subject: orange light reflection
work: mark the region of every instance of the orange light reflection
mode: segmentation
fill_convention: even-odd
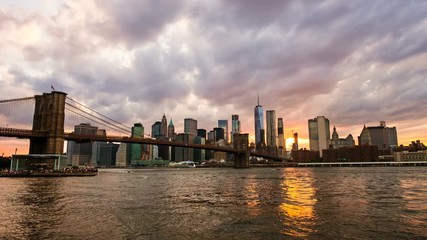
[[[287,168],[284,172],[285,179],[282,184],[283,194],[283,202],[279,207],[280,212],[282,213],[284,218],[283,223],[285,227],[283,233],[289,236],[300,237],[304,237],[308,236],[315,231],[314,226],[317,217],[314,210],[314,206],[318,200],[315,197],[315,190],[313,187],[313,179],[311,170],[302,172],[297,169]]]

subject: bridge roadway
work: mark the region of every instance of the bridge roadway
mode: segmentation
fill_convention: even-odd
[[[237,149],[226,147],[188,143],[172,141],[159,140],[148,138],[137,138],[117,136],[88,135],[84,135],[71,133],[64,133],[64,140],[74,141],[79,142],[96,141],[113,142],[134,143],[138,143],[152,145],[181,147],[199,149],[203,149],[224,152],[234,154],[244,154],[246,151],[242,149]],[[43,131],[37,131],[21,129],[9,128],[0,128],[0,136],[3,137],[32,138],[39,138],[48,137],[48,133]],[[268,159],[278,161],[289,161],[283,157],[275,156],[271,156],[255,152],[249,152],[249,155]]]

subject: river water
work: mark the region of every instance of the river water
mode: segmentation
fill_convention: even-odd
[[[208,169],[105,170],[94,177],[57,178],[0,178],[0,239],[427,239],[427,167],[386,167],[344,168],[294,168]]]

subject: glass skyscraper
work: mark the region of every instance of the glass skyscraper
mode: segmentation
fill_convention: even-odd
[[[133,144],[130,144],[130,159],[131,161],[136,160],[141,160],[142,154],[142,144],[135,143],[131,143]],[[131,137],[136,138],[143,138],[144,134],[144,128],[142,124],[140,123],[135,123],[131,131],[132,133]]]
[[[264,133],[264,126],[263,109],[261,105],[259,103],[259,95],[258,98],[258,104],[255,108],[254,111],[255,129],[255,141],[256,147],[259,147],[264,145],[266,143],[263,143],[264,136],[262,136]]]
[[[229,142],[229,138],[228,135],[229,137],[228,128],[228,120],[218,120],[218,126],[219,128],[223,128],[224,130],[224,138],[223,138],[227,144]]]

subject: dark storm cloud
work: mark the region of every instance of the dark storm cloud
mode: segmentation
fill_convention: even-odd
[[[424,63],[427,47],[427,1],[260,1],[143,1],[96,2],[86,5],[67,4],[52,18],[33,16],[20,19],[0,11],[0,27],[12,22],[16,29],[30,21],[41,27],[48,40],[24,45],[22,49],[25,65],[13,64],[7,67],[9,74],[13,76],[15,84],[30,84],[38,94],[53,82],[56,88],[69,92],[70,96],[122,121],[143,121],[147,128],[165,112],[176,120],[191,117],[198,119],[201,126],[216,124],[216,119],[229,118],[232,113],[239,113],[250,131],[252,127],[253,108],[259,91],[264,109],[273,109],[287,121],[306,125],[306,119],[321,115],[329,117],[331,121],[349,125],[384,120],[396,121],[414,117],[425,118],[422,108],[427,102],[426,74],[427,68]],[[28,66],[46,72],[36,74],[27,69]]]
[[[105,37],[110,41],[117,41],[133,46],[137,44],[152,40],[154,40],[157,36],[164,28],[168,24],[174,21],[178,16],[186,2],[186,1],[163,0],[161,1],[141,0],[137,1],[127,0],[122,1],[110,1],[98,3],[97,7],[105,11],[106,19],[100,22],[93,23],[90,27],[93,31]]]

